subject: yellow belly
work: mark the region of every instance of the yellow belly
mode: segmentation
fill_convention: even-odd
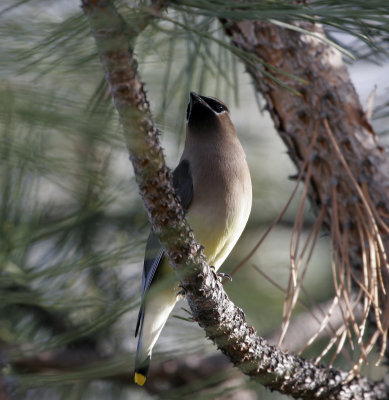
[[[209,265],[214,266],[216,270],[221,266],[237,242],[246,224],[249,214],[251,206],[251,200],[246,203],[239,204],[240,207],[230,212],[227,218],[223,218],[211,209],[208,213],[204,213],[204,208],[198,209],[194,207],[189,210],[187,217],[188,221],[194,232],[196,240],[204,247],[204,251]]]

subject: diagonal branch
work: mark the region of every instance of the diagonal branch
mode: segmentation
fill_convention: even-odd
[[[366,117],[339,52],[318,38],[325,38],[323,27],[319,24],[295,21],[296,31],[284,28],[268,22],[258,21],[221,21],[234,46],[263,61],[257,66],[245,61],[257,89],[265,98],[268,110],[281,137],[288,149],[288,153],[300,172],[304,172],[304,164],[308,158],[312,166],[308,187],[308,195],[316,215],[325,210],[323,224],[326,230],[330,231],[332,240],[334,281],[339,299],[339,304],[350,303],[352,287],[362,292],[361,301],[365,317],[360,329],[354,322],[354,318],[349,306],[347,310],[349,317],[345,318],[346,325],[352,329],[361,344],[362,353],[381,337],[382,353],[386,347],[386,337],[389,325],[389,269],[388,261],[389,249],[389,158],[374,132]],[[362,339],[369,312],[377,330],[371,337]],[[284,83],[284,87],[276,84],[263,73],[269,71],[278,79]],[[315,37],[300,33],[302,29],[312,33]],[[317,136],[312,149],[311,145],[313,136]],[[356,365],[358,370],[362,359]]]
[[[375,383],[363,378],[355,378],[347,382],[347,373],[315,365],[311,362],[282,352],[274,346],[270,346],[246,323],[244,313],[230,301],[221,284],[208,267],[200,246],[196,243],[172,188],[169,171],[165,165],[157,130],[152,122],[143,84],[137,70],[137,63],[133,56],[133,48],[128,46],[134,38],[131,33],[138,29],[127,29],[123,20],[117,12],[111,1],[103,0],[83,0],[83,9],[89,21],[115,105],[119,114],[127,144],[141,194],[151,222],[187,294],[187,298],[194,317],[220,350],[244,373],[271,388],[295,397],[325,399],[346,399],[353,398],[386,399],[389,391],[384,382]]]

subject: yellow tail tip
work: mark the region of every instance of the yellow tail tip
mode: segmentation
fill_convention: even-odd
[[[135,383],[139,385],[139,386],[143,386],[146,380],[146,376],[143,375],[139,373],[135,373],[134,378]]]

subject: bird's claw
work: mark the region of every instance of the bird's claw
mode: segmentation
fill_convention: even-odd
[[[180,285],[182,284],[178,285],[180,289],[177,294],[176,296],[180,298],[184,298],[186,294],[186,291],[182,285]]]
[[[220,272],[218,274],[217,272],[218,279],[221,280],[224,278],[226,278],[230,280],[231,282],[232,280],[232,278],[229,274]]]
[[[216,272],[216,270],[214,266],[210,266],[210,268],[215,275],[217,279],[221,282],[222,282],[223,278],[226,278],[232,281],[232,277],[229,274],[220,272]]]

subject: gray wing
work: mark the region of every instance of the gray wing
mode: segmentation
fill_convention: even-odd
[[[142,279],[142,300],[135,331],[135,336],[137,336],[139,329],[143,322],[145,307],[145,296],[155,276],[159,266],[162,262],[164,257],[164,252],[156,235],[151,231],[146,246],[145,256]],[[173,185],[185,211],[188,209],[193,198],[193,182],[190,169],[189,161],[185,160],[182,160],[173,172]]]
[[[193,182],[190,167],[189,161],[183,159],[176,168],[173,173],[173,185],[180,200],[181,204],[185,211],[187,211],[193,198]]]

